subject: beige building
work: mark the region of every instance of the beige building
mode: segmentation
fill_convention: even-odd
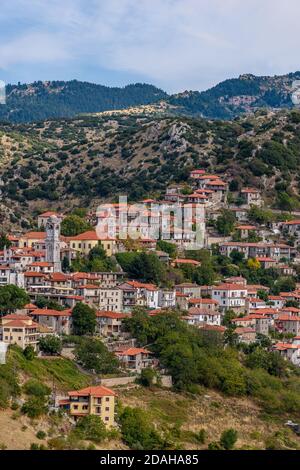
[[[15,344],[24,349],[29,345],[33,347],[36,352],[39,338],[38,324],[33,321],[32,318],[26,315],[14,314],[10,314],[2,317],[1,322],[2,340],[6,343],[11,344]]]
[[[46,236],[46,232],[40,231],[31,231],[26,233],[19,238],[19,247],[21,248],[32,247],[33,245],[40,244],[44,245],[45,243]]]
[[[116,242],[115,239],[105,238],[100,238],[97,234],[95,230],[91,230],[73,237],[65,237],[69,243],[71,248],[75,250],[79,253],[83,255],[87,255],[91,249],[95,247],[100,243],[106,252],[107,256],[111,256],[115,251]]]
[[[81,390],[68,392],[69,400],[63,400],[60,404],[62,407],[68,410],[70,414],[75,420],[81,417],[89,415],[94,415],[99,416],[107,427],[112,427],[115,423],[114,417],[115,415],[115,401],[116,393],[110,389],[103,386],[91,386]]]

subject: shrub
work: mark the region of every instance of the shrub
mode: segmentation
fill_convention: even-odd
[[[88,415],[90,416],[85,416],[80,419],[76,425],[76,431],[78,435],[83,439],[89,440],[97,442],[100,442],[104,440],[106,436],[106,429],[104,424],[100,417],[93,415]]]
[[[197,433],[195,433],[195,438],[199,443],[204,444],[206,440],[207,435],[205,430],[203,429],[202,429]]]
[[[164,449],[164,441],[155,429],[148,421],[147,416],[144,411],[138,408],[134,408],[126,407],[121,414],[119,419],[122,433],[122,437],[125,442],[131,449],[138,450],[145,450]]]
[[[155,370],[149,367],[142,369],[139,379],[139,383],[144,386],[147,387],[148,387],[152,386],[156,377],[156,375],[157,375]]]
[[[46,434],[45,432],[40,430],[40,432],[39,430],[36,434],[36,437],[41,440],[45,439],[46,438]]]
[[[48,336],[40,338],[39,345],[40,350],[46,353],[51,355],[58,354],[61,352],[62,348],[62,344],[61,340],[57,337],[53,335],[52,336]]]
[[[31,379],[27,381],[23,387],[24,391],[27,395],[31,395],[36,397],[40,397],[42,398],[50,394],[51,390],[50,388],[41,382],[35,379]]]
[[[31,345],[27,345],[23,352],[25,358],[29,361],[33,360],[36,355],[36,353]]]
[[[24,403],[21,409],[22,412],[31,418],[37,418],[47,412],[47,407],[44,400],[40,398],[34,397],[32,397]]]
[[[231,428],[232,429],[225,430],[222,434],[220,440],[220,444],[224,449],[229,450],[233,449],[234,446],[237,440],[238,435],[237,431]]]

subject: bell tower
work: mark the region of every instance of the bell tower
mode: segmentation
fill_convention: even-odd
[[[46,247],[46,261],[54,264],[54,272],[61,272],[60,247],[60,228],[61,220],[54,215],[49,217],[46,223],[46,237],[45,241]]]

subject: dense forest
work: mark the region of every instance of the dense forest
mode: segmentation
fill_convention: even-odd
[[[72,117],[80,113],[84,113],[99,112],[107,110],[122,109],[132,106],[154,103],[159,100],[166,98],[167,94],[161,90],[151,85],[137,83],[120,88],[114,87],[110,87],[74,80],[67,82],[61,81],[43,82],[39,81],[29,84],[7,85],[6,90],[7,98],[6,105],[0,106],[0,120],[8,120],[12,122],[26,122],[63,117]]]

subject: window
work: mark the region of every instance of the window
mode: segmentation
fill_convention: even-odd
[[[74,410],[77,410],[78,409],[78,405],[74,405]]]
[[[105,417],[105,421],[109,421],[109,417]]]
[[[109,407],[105,407],[105,411],[109,411],[111,409]]]
[[[106,397],[106,402],[110,401],[109,400],[109,397]]]

